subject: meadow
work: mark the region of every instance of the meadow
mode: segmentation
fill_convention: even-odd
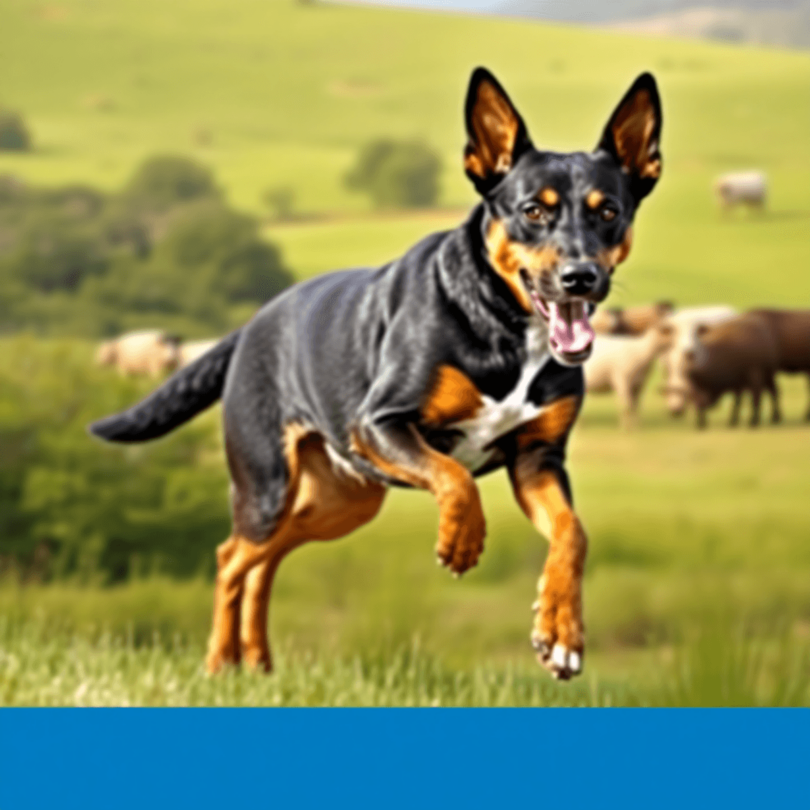
[[[381,264],[432,230],[454,227],[475,199],[460,169],[462,98],[470,68],[485,63],[502,80],[523,113],[538,146],[560,150],[592,147],[613,105],[638,71],[651,69],[662,85],[665,177],[638,215],[636,245],[607,304],[619,305],[665,298],[681,303],[805,306],[810,299],[810,109],[806,102],[810,65],[806,54],[635,37],[534,23],[333,5],[251,0],[236,7],[214,0],[33,3],[9,0],[0,34],[2,105],[22,110],[36,137],[32,154],[0,155],[0,169],[36,183],[84,182],[115,189],[145,155],[180,152],[213,167],[232,204],[258,215],[265,188],[291,185],[300,219],[263,228],[299,279],[342,266]],[[570,465],[577,506],[591,538],[584,594],[589,649],[582,682],[556,685],[533,662],[528,640],[534,588],[546,547],[517,508],[502,473],[481,480],[490,536],[480,566],[456,582],[433,563],[437,510],[425,493],[392,492],[378,520],[341,542],[306,546],[286,561],[275,586],[271,623],[280,672],[269,679],[241,672],[205,679],[200,664],[210,616],[210,567],[172,577],[159,565],[134,566],[126,581],[108,584],[89,567],[52,582],[23,581],[7,570],[0,592],[0,705],[761,705],[810,703],[810,528],[805,381],[783,377],[785,425],[731,430],[716,411],[708,432],[669,419],[651,381],[638,432],[622,434],[611,398],[590,398],[571,442]],[[12,434],[33,417],[49,437],[48,456],[21,470],[31,531],[76,534],[54,518],[62,504],[104,502],[107,519],[133,543],[153,530],[161,517],[189,526],[177,550],[195,544],[204,558],[227,528],[226,481],[214,410],[184,433],[136,451],[94,446],[82,431],[85,422],[150,390],[149,382],[125,383],[90,368],[93,346],[81,341],[46,342],[31,336],[0,340],[0,392],[28,391],[26,402],[0,401],[0,427]],[[372,136],[423,137],[444,156],[441,210],[377,213],[340,183],[359,146]],[[718,214],[711,195],[711,179],[720,171],[750,167],[766,169],[772,186],[767,214]],[[176,494],[127,509],[139,479],[157,491]],[[97,451],[107,465],[81,489],[77,467]],[[3,521],[2,556],[15,541],[15,524]],[[84,518],[68,508],[62,523]]]

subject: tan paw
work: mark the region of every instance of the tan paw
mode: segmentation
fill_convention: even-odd
[[[537,613],[531,636],[532,645],[537,653],[538,660],[556,679],[567,680],[581,672],[583,664],[584,644],[583,640],[584,630],[581,618],[581,601],[578,583],[566,584],[564,580],[546,574],[540,579],[538,599],[533,606]]]
[[[439,538],[436,549],[438,561],[458,576],[476,565],[484,547],[484,539],[486,532],[485,518],[477,489],[473,486],[470,491],[459,497],[447,499],[440,505]]]

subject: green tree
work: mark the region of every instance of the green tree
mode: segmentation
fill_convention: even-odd
[[[149,211],[163,212],[177,205],[205,198],[221,198],[220,192],[209,169],[187,158],[179,156],[156,156],[145,161],[137,170],[124,191],[124,197],[138,208]]]
[[[421,141],[399,141],[380,139],[368,143],[361,149],[356,161],[344,178],[348,188],[369,193],[375,205],[380,208],[403,207],[425,207],[434,204],[438,197],[438,179],[441,169],[441,160],[433,150]]]
[[[20,114],[16,112],[7,110],[0,110],[0,150],[15,151],[28,151],[31,147],[31,136]]]

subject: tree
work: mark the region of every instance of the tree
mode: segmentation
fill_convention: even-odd
[[[343,179],[350,189],[369,192],[376,207],[425,207],[435,203],[438,196],[438,179],[441,168],[441,160],[433,150],[421,141],[398,141],[380,139],[368,143],[362,148],[354,165]]]
[[[137,170],[124,192],[125,198],[137,207],[150,211],[163,212],[177,205],[205,198],[220,198],[220,192],[209,169],[187,158],[176,156],[158,156],[147,160]]]
[[[28,151],[31,147],[31,139],[30,134],[20,114],[16,112],[7,110],[0,110],[0,150],[15,151]]]

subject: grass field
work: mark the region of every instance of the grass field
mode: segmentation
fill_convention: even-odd
[[[469,71],[479,62],[489,66],[510,90],[539,146],[558,149],[591,147],[615,102],[638,71],[652,68],[661,83],[665,116],[663,181],[639,214],[636,245],[608,303],[616,305],[665,298],[692,303],[807,305],[810,300],[810,106],[810,59],[803,54],[633,37],[511,21],[274,0],[246,0],[236,7],[217,0],[34,3],[30,0],[6,0],[0,36],[1,105],[22,109],[36,136],[33,154],[0,156],[0,168],[44,184],[78,181],[118,188],[141,158],[159,152],[188,153],[213,167],[234,204],[256,213],[267,186],[292,185],[302,220],[265,227],[300,279],[340,266],[383,263],[429,232],[459,223],[474,197],[460,169],[462,100]],[[669,420],[651,384],[639,432],[620,433],[612,399],[589,399],[573,438],[570,461],[577,505],[592,538],[584,593],[589,649],[583,682],[559,687],[534,665],[528,642],[534,586],[546,550],[515,504],[503,474],[481,481],[490,534],[481,565],[457,583],[432,562],[437,510],[426,494],[393,492],[378,520],[343,542],[306,547],[290,557],[279,575],[271,613],[280,674],[267,680],[244,673],[210,681],[199,667],[210,615],[211,583],[149,579],[105,589],[69,583],[0,586],[0,700],[1,704],[480,705],[665,705],[806,703],[810,619],[807,427],[799,421],[807,396],[803,381],[784,379],[786,425],[755,431],[726,429],[719,413],[706,434]],[[374,214],[339,181],[360,144],[379,135],[423,136],[445,159],[441,210],[401,214]],[[719,171],[749,167],[767,169],[772,189],[768,214],[719,216],[711,199],[710,182]],[[212,143],[200,146],[194,132],[209,129]]]
[[[21,586],[9,581],[0,590],[1,639],[0,700],[4,703],[254,704],[447,705],[659,705],[807,703],[810,607],[807,505],[806,426],[799,422],[806,391],[797,379],[783,383],[787,421],[784,426],[731,430],[720,425],[726,414],[715,413],[710,431],[698,434],[689,423],[670,423],[653,391],[647,397],[642,428],[630,436],[617,431],[615,405],[610,398],[590,398],[573,438],[570,465],[579,510],[592,538],[585,582],[585,613],[589,644],[586,673],[580,684],[557,686],[534,663],[528,641],[534,585],[545,555],[545,542],[534,532],[514,502],[504,475],[494,474],[480,481],[490,531],[480,566],[457,582],[433,563],[437,510],[425,493],[393,491],[376,521],[341,542],[308,545],[289,557],[278,578],[270,617],[280,676],[266,680],[244,673],[217,682],[204,679],[201,667],[211,608],[211,582],[148,578],[105,589],[71,582]],[[215,431],[216,412],[202,418]],[[220,508],[226,509],[224,472]]]

